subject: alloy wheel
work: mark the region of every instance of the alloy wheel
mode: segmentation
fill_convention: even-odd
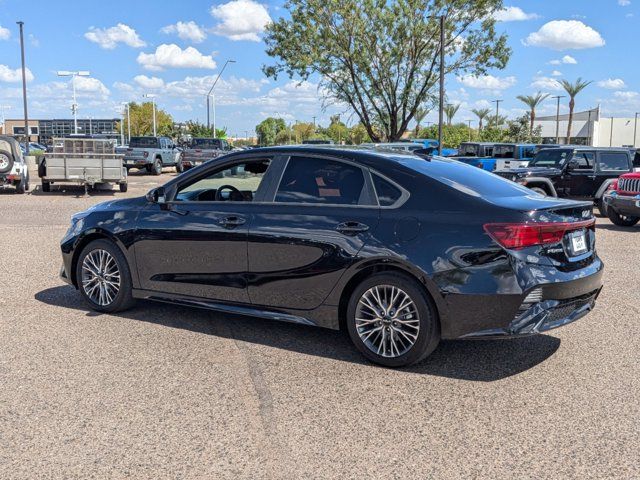
[[[96,304],[102,306],[110,305],[115,299],[120,289],[120,272],[115,258],[108,252],[102,249],[97,249],[89,252],[85,257],[82,264],[82,287],[84,292],[89,299]]]
[[[355,319],[356,330],[361,340],[370,351],[387,358],[393,358],[401,356],[411,349],[417,341],[420,327],[420,320],[417,308],[413,300],[404,290],[392,285],[377,285],[364,292],[357,304]]]

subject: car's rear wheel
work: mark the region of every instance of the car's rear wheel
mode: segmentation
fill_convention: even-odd
[[[360,284],[354,291],[350,299],[347,310],[347,326],[350,337],[356,347],[371,361],[389,367],[400,367],[415,363],[425,358],[437,347],[439,340],[439,330],[436,310],[431,300],[420,286],[410,277],[397,273],[380,273],[372,276]]]
[[[640,221],[640,217],[628,216],[619,214],[612,208],[607,208],[607,215],[612,222],[616,225],[620,226],[629,227],[636,225]]]
[[[184,171],[184,167],[182,163],[182,155],[180,155],[176,163],[175,169],[178,174],[182,173]]]
[[[162,163],[160,159],[156,158],[153,164],[152,169],[152,173],[157,176],[161,175],[162,171]]]
[[[107,240],[100,239],[92,242],[85,246],[79,256],[76,267],[76,279],[78,287],[82,296],[92,309],[102,312],[116,312],[130,308],[133,304],[131,276],[128,264],[123,254],[117,246]]]

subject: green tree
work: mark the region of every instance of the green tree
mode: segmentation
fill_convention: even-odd
[[[153,134],[153,107],[151,102],[146,102],[139,104],[132,101],[129,105],[129,117],[131,121],[131,136],[145,136]],[[156,104],[156,129],[158,135],[172,136],[174,132],[174,123],[172,117],[168,113],[161,109]],[[125,115],[124,124],[124,131],[128,132],[128,122]]]
[[[259,145],[274,145],[276,142],[276,137],[279,132],[286,129],[285,121],[281,118],[268,117],[255,127]]]
[[[479,126],[478,130],[482,132],[484,119],[488,117],[490,114],[490,109],[486,108],[482,109],[474,109],[470,110],[478,117],[479,122]]]
[[[460,107],[460,104],[446,104],[444,108],[444,112],[447,119],[447,125],[450,126],[452,125],[452,121],[458,111]]]
[[[542,128],[540,125],[533,129],[530,128],[530,115],[525,114],[523,116],[508,122],[508,123],[505,135],[506,136],[505,140],[514,143],[541,143],[541,132]]]
[[[486,142],[497,142],[495,143],[503,142],[507,140],[507,134],[505,130],[500,128],[496,128],[492,126],[489,126],[484,128],[479,134],[479,141]]]
[[[301,143],[306,140],[311,139],[315,134],[316,128],[314,124],[309,122],[298,122],[292,127],[295,134],[296,143]]]
[[[535,118],[536,118],[536,109],[543,101],[549,97],[549,94],[542,94],[539,90],[536,95],[530,96],[518,95],[517,98],[524,103],[529,107],[530,125],[530,135],[533,135]]]
[[[322,133],[323,133],[336,143],[339,144],[343,142],[347,142],[349,139],[349,129],[344,123],[340,121],[340,115],[334,115],[330,117],[330,126],[326,129],[322,129]]]
[[[566,143],[569,144],[571,143],[571,135],[573,116],[574,111],[575,107],[575,97],[585,88],[593,82],[589,81],[584,81],[580,77],[573,83],[566,80],[560,80],[560,83],[569,96],[569,117],[567,131]]]
[[[362,143],[372,141],[368,135],[367,130],[363,125],[359,123],[350,128],[349,133],[350,142],[354,145],[359,145]]]
[[[468,141],[472,132],[466,124],[460,123],[462,124],[448,125],[443,125],[443,147],[448,148],[458,148],[461,143]],[[420,131],[420,138],[438,138],[438,125],[432,125]]]
[[[349,105],[374,141],[396,141],[406,131],[418,108],[436,92],[438,80],[438,59],[440,51],[438,14],[445,18],[445,42],[443,47],[447,56],[446,74],[485,74],[489,68],[504,68],[511,53],[506,35],[496,33],[493,13],[503,8],[503,0],[390,0],[386,2],[370,0],[287,0],[285,7],[289,13],[268,25],[265,37],[267,55],[274,58],[274,64],[262,66],[267,77],[276,78],[281,73],[306,79],[319,74],[321,85],[329,98]]]

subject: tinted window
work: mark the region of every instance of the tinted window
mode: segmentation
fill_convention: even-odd
[[[595,158],[595,154],[592,152],[575,152],[572,158],[573,161],[577,162],[576,169],[585,170],[591,170],[594,168]]]
[[[499,145],[494,148],[494,158],[514,158],[515,154],[515,146],[505,145]]]
[[[529,164],[530,167],[536,166],[539,167],[548,167],[561,168],[564,164],[570,153],[570,150],[550,149],[543,149],[536,154],[534,158]]]
[[[396,187],[389,182],[385,180],[379,176],[374,174],[372,178],[380,206],[390,206],[396,203],[400,199],[402,192]]]
[[[478,145],[466,144],[462,144],[459,150],[459,154],[462,156],[478,156]]]
[[[220,140],[211,138],[194,138],[192,142],[192,147],[198,149],[220,149],[221,147]]]
[[[533,148],[523,148],[522,151],[522,158],[533,158],[535,155],[535,149]]]
[[[151,137],[132,137],[129,146],[132,148],[158,148],[158,139]]]
[[[255,195],[270,164],[270,160],[253,160],[249,162],[243,162],[210,171],[186,185],[181,186],[176,196],[176,201],[253,201]],[[217,200],[216,193],[222,186],[231,187],[222,189]]]
[[[629,163],[628,156],[623,153],[600,153],[600,159],[599,166],[600,170],[613,171],[629,171]]]
[[[365,184],[363,171],[359,167],[331,160],[317,158],[291,157],[288,163],[275,198],[275,202],[317,203],[347,205],[357,205],[362,194]]]

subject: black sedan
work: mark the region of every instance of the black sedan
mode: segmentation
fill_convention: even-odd
[[[595,251],[595,225],[591,204],[546,197],[485,171],[452,160],[436,157],[420,158],[411,154],[343,148],[306,146],[257,149],[230,154],[200,166],[149,192],[145,197],[105,202],[75,216],[61,244],[63,259],[62,278],[76,287],[93,310],[113,313],[130,307],[137,297],[280,320],[347,330],[355,346],[370,360],[388,366],[404,366],[422,360],[435,349],[440,339],[506,337],[539,333],[576,320],[591,310],[602,286],[602,263]]]

